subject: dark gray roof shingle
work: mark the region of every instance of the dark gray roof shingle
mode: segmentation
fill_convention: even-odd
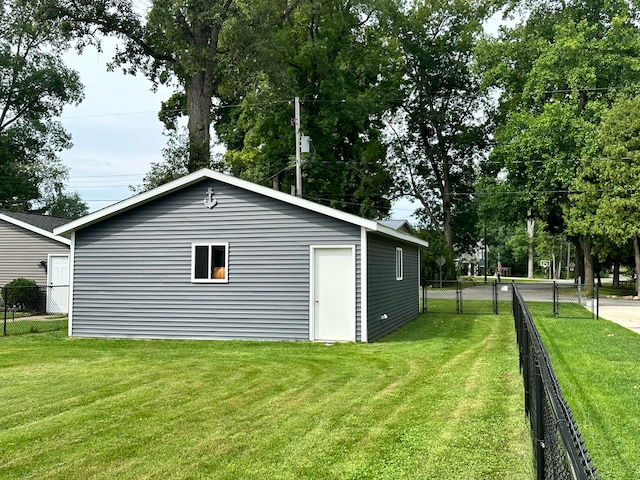
[[[55,217],[47,215],[43,215],[21,212],[15,212],[13,211],[0,209],[0,213],[19,221],[29,224],[33,226],[52,233],[54,229],[71,221],[73,219],[67,218]]]

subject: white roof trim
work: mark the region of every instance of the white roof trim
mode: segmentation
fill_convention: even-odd
[[[366,219],[272,189],[209,169],[202,169],[156,188],[124,200],[56,228],[53,232],[58,235],[81,229],[166,195],[207,178],[218,181],[271,198],[334,218],[374,231],[411,243],[427,247],[428,243],[415,237],[397,232],[393,229]]]
[[[409,243],[417,244],[424,247],[429,247],[428,241],[423,240],[412,235],[400,232],[390,227],[385,226],[381,224],[377,223],[377,227],[376,231],[382,234],[399,239],[405,241]]]
[[[71,245],[71,241],[68,239],[55,234],[48,231],[40,228],[7,215],[0,213],[0,220],[2,220],[40,235],[59,242],[69,246]]]

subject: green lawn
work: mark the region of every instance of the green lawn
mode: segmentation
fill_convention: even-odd
[[[536,306],[528,306],[550,357],[564,395],[570,405],[594,462],[603,479],[618,480],[635,480],[640,478],[640,379],[640,336],[614,323],[604,320],[554,318],[537,311]]]
[[[179,478],[374,479],[529,479],[533,477],[530,434],[523,410],[523,393],[511,316],[438,315],[429,313],[375,344],[340,344],[249,342],[100,340],[65,338],[63,332],[0,338],[0,478],[77,479]]]
[[[494,310],[494,303],[492,298],[484,299],[470,299],[463,296],[462,303],[462,314],[493,314]],[[424,306],[427,312],[432,313],[449,313],[453,315],[457,313],[457,306],[454,294],[451,299],[435,298],[427,297]],[[498,303],[498,313],[509,315],[512,311],[512,302],[509,295],[509,300],[503,300],[508,296],[501,292],[500,299]],[[552,310],[552,303],[550,307]]]
[[[621,282],[620,288],[613,288],[611,284],[603,284],[603,286],[599,288],[600,295],[601,297],[614,295],[619,297],[627,295],[635,295],[636,293],[634,282],[629,281],[625,282]]]
[[[67,315],[58,315],[38,316],[34,317],[30,315],[25,318],[24,316],[15,316],[14,318],[8,317],[6,323],[6,335],[14,335],[54,331],[55,330],[62,330],[67,331]],[[0,336],[5,332],[2,318],[0,318]]]

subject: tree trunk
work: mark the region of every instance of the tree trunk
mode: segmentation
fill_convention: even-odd
[[[452,216],[451,186],[449,172],[450,167],[446,152],[442,153],[444,159],[442,176],[443,180],[442,196],[443,210],[443,234],[445,242],[451,252],[453,249],[453,239]],[[486,237],[485,239],[485,245],[486,243]]]
[[[203,168],[208,168],[210,165],[210,131],[211,117],[212,95],[211,86],[207,80],[205,72],[199,72],[186,81],[186,86],[187,106],[189,114],[188,124],[189,138],[189,161],[187,166],[190,173]]]
[[[453,234],[451,220],[451,209],[449,204],[449,209],[444,211],[443,234],[444,240],[449,249],[453,252]]]
[[[529,239],[528,250],[528,259],[527,276],[530,280],[534,278],[534,241],[533,241],[535,233],[535,219],[529,216],[527,219],[527,230]],[[529,215],[532,213],[529,211]]]
[[[640,242],[637,234],[633,236],[634,252],[635,264],[636,280],[636,295],[640,297]]]
[[[620,288],[620,261],[621,260],[618,259],[614,260],[613,273],[612,285],[614,289],[616,289]]]
[[[594,272],[594,285],[597,283],[598,287],[602,287],[602,283],[601,274],[602,267],[600,262],[598,256],[593,256],[592,254],[592,261]]]
[[[581,241],[577,239],[575,246],[576,246],[575,259],[574,280],[575,278],[576,283],[579,276],[584,283],[585,274],[585,270],[583,250],[583,245]]]
[[[583,239],[584,263],[584,285],[594,285],[594,271],[593,258],[591,252],[592,243],[590,239]]]

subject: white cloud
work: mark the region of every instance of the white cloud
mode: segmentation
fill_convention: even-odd
[[[106,39],[103,44],[103,53],[88,47],[81,56],[71,51],[65,57],[66,64],[79,72],[81,80],[85,86],[85,99],[78,107],[66,107],[61,119],[64,127],[72,136],[74,146],[61,154],[64,163],[70,167],[70,179],[68,187],[70,191],[78,191],[92,211],[131,196],[128,185],[138,185],[153,163],[161,160],[161,150],[165,143],[162,124],[157,117],[161,102],[172,93],[170,89],[161,86],[156,93],[151,91],[152,83],[142,75],[134,76],[125,75],[119,71],[107,72],[106,64],[111,60],[116,44],[114,40]]]

